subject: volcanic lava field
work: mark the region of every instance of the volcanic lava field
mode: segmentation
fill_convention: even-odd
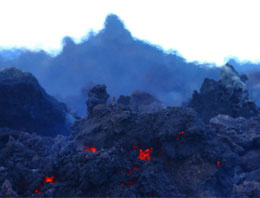
[[[220,80],[205,79],[199,92],[195,91],[187,107],[163,107],[157,98],[146,92],[138,91],[129,96],[122,95],[116,100],[107,93],[105,85],[95,85],[89,90],[86,105],[88,112],[87,116],[83,118],[78,118],[71,114],[65,105],[46,93],[32,74],[15,68],[8,68],[0,71],[0,107],[1,111],[0,146],[0,196],[5,197],[235,197],[259,197],[260,127],[259,111],[255,103],[249,100],[246,85],[241,77],[230,64],[222,67]]]
[[[244,74],[235,64],[228,63],[221,67],[211,67],[187,62],[176,53],[168,54],[159,49],[133,37],[116,15],[107,16],[104,28],[99,33],[90,35],[84,42],[77,44],[69,37],[64,38],[64,47],[59,55],[52,57],[43,51],[36,52],[16,50],[14,59],[3,59],[0,52],[0,197],[260,197],[260,111],[259,107],[260,73],[255,71]]]

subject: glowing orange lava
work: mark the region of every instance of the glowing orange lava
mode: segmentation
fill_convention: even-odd
[[[41,194],[41,190],[43,187],[44,183],[56,183],[56,181],[54,181],[54,176],[49,176],[51,177],[46,176],[42,183],[39,187],[34,190],[34,193],[37,194]]]
[[[218,162],[216,163],[218,168],[220,167],[220,161],[216,161]]]
[[[150,155],[152,153],[153,149],[152,146],[150,149],[146,149],[144,152],[142,149],[139,149],[139,156],[137,158],[141,160],[150,161],[151,160]]]
[[[43,186],[42,187],[42,183],[38,188],[34,190],[34,193],[37,194],[41,194],[41,190]]]
[[[85,147],[84,151],[88,151],[97,152],[97,148],[95,147],[91,147],[85,146]]]
[[[34,192],[36,194],[40,194],[42,193],[38,190],[40,189],[35,189]]]
[[[45,183],[55,183],[54,180],[54,176],[49,177],[47,176],[46,175],[44,182]]]

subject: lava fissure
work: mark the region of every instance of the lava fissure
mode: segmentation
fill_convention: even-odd
[[[41,185],[33,191],[35,192],[33,193],[37,194],[41,194],[41,191],[45,183],[55,183],[58,181],[55,181],[55,177],[53,176],[48,177],[50,176],[46,176],[43,181]]]
[[[90,147],[86,145],[84,149],[85,153],[87,151],[92,151],[93,153],[98,152],[97,148],[95,147]]]
[[[217,168],[220,168],[220,161],[217,161],[216,166],[217,164]]]
[[[139,149],[139,156],[137,157],[139,160],[150,161],[151,160],[151,156],[150,156],[153,150],[153,147],[149,148],[151,149],[147,149],[143,151],[142,149]]]

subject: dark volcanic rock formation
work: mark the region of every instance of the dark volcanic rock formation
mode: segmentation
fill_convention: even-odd
[[[21,130],[29,132],[35,132],[42,135],[49,136],[54,136],[57,134],[68,134],[69,130],[69,126],[72,118],[68,112],[66,106],[47,94],[44,90],[39,84],[35,77],[31,74],[20,70],[15,68],[8,68],[0,71],[0,91],[1,95],[0,100],[0,127],[7,127],[12,128],[17,130]]]
[[[240,117],[235,119],[229,116],[225,115],[218,115],[218,116],[210,120],[210,127],[216,131],[217,135],[221,138],[222,142],[229,142],[232,151],[238,154],[240,158],[239,162],[239,166],[235,167],[235,172],[233,180],[233,189],[232,196],[239,197],[259,197],[260,195],[260,159],[260,119],[256,118],[245,119]]]
[[[99,158],[109,151],[114,153],[106,163],[102,162],[97,164],[106,164],[107,167],[101,168],[96,164],[88,168],[95,169],[98,173],[102,170],[110,169],[114,174],[113,178],[109,177],[105,178],[104,177],[96,178],[95,181],[102,181],[101,185],[89,179],[93,186],[99,186],[91,196],[149,196],[167,196],[231,196],[233,187],[234,169],[239,166],[239,154],[232,151],[231,140],[222,141],[217,135],[215,131],[208,128],[202,124],[192,109],[175,107],[165,109],[156,113],[144,114],[140,114],[127,109],[122,110],[120,106],[99,105],[98,108],[94,108],[91,116],[78,122],[74,127],[72,136],[79,148],[83,150],[85,145],[94,146],[99,152],[96,154],[90,154]],[[152,147],[151,160],[146,161],[138,159],[138,155],[142,150],[151,149]],[[105,186],[109,189],[116,189],[114,193],[104,190]],[[217,161],[221,161],[221,169],[216,166]],[[126,170],[135,170],[129,175]],[[120,181],[125,181],[125,183],[120,183]],[[104,176],[111,172],[103,174]],[[94,176],[98,177],[99,173]],[[117,167],[112,169],[110,167]]]
[[[55,138],[49,137],[42,137],[37,135],[5,128],[0,128],[0,139],[1,143],[0,152],[0,196],[57,197],[229,197],[233,196],[242,197],[260,197],[260,121],[257,117],[248,119],[240,117],[235,118],[225,115],[219,115],[211,119],[209,124],[205,125],[192,108],[171,107],[152,113],[141,113],[125,106],[129,105],[129,97],[123,97],[118,104],[105,104],[108,97],[105,86],[97,86],[91,89],[89,103],[92,112],[85,118],[76,122],[73,127],[71,135],[67,137],[59,135]]]
[[[88,113],[92,113],[93,109],[96,105],[103,104],[105,104],[106,103],[109,96],[106,91],[106,86],[104,85],[97,85],[93,87],[88,93],[87,107]]]
[[[130,96],[126,96],[122,95],[118,98],[117,103],[117,105],[124,109],[128,109],[134,112],[139,113],[149,113],[161,111],[163,107],[161,102],[152,95],[146,92],[142,91],[136,91]],[[99,105],[106,104],[109,97],[109,95],[106,91],[106,86],[104,85],[97,85],[92,87],[88,93],[87,107],[88,113],[92,113],[94,108]],[[115,99],[116,98],[112,97],[109,102],[109,105],[114,105],[116,104]]]
[[[207,123],[211,118],[220,114],[229,115],[235,118],[241,116],[247,118],[257,116],[257,109],[255,103],[249,100],[248,93],[245,82],[246,76],[244,75],[240,76],[234,69],[232,66],[227,64],[222,68],[220,80],[216,81],[211,79],[205,79],[200,89],[200,92],[194,91],[192,99],[188,106],[193,108],[198,112],[200,117]]]
[[[51,148],[55,141],[50,137],[42,137],[35,134],[31,134],[6,128],[0,128],[0,139],[6,138],[8,142],[2,143],[0,155],[0,185],[2,185],[2,192],[5,197],[14,197],[15,194],[31,197],[35,189],[41,184],[42,180],[49,170],[51,166]]]

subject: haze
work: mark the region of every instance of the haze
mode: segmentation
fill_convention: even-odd
[[[43,49],[56,55],[61,49],[61,41],[63,37],[67,35],[73,37],[77,43],[91,30],[95,32],[103,28],[104,20],[109,13],[113,13],[120,17],[124,22],[126,28],[131,32],[133,36],[159,46],[165,50],[175,50],[189,61],[210,62],[222,66],[229,57],[237,57],[240,61],[249,60],[253,62],[259,62],[260,42],[260,29],[258,23],[260,17],[259,6],[259,1],[241,1],[237,0],[223,1],[198,0],[194,1],[183,0],[179,1],[168,0],[160,1],[144,0],[140,1],[134,0],[129,1],[113,0],[105,1],[97,0],[93,1],[79,0],[68,1],[64,0],[46,0],[42,1],[38,0],[9,0],[0,2],[0,22],[1,26],[0,37],[0,45],[2,48],[23,47],[30,49]]]

